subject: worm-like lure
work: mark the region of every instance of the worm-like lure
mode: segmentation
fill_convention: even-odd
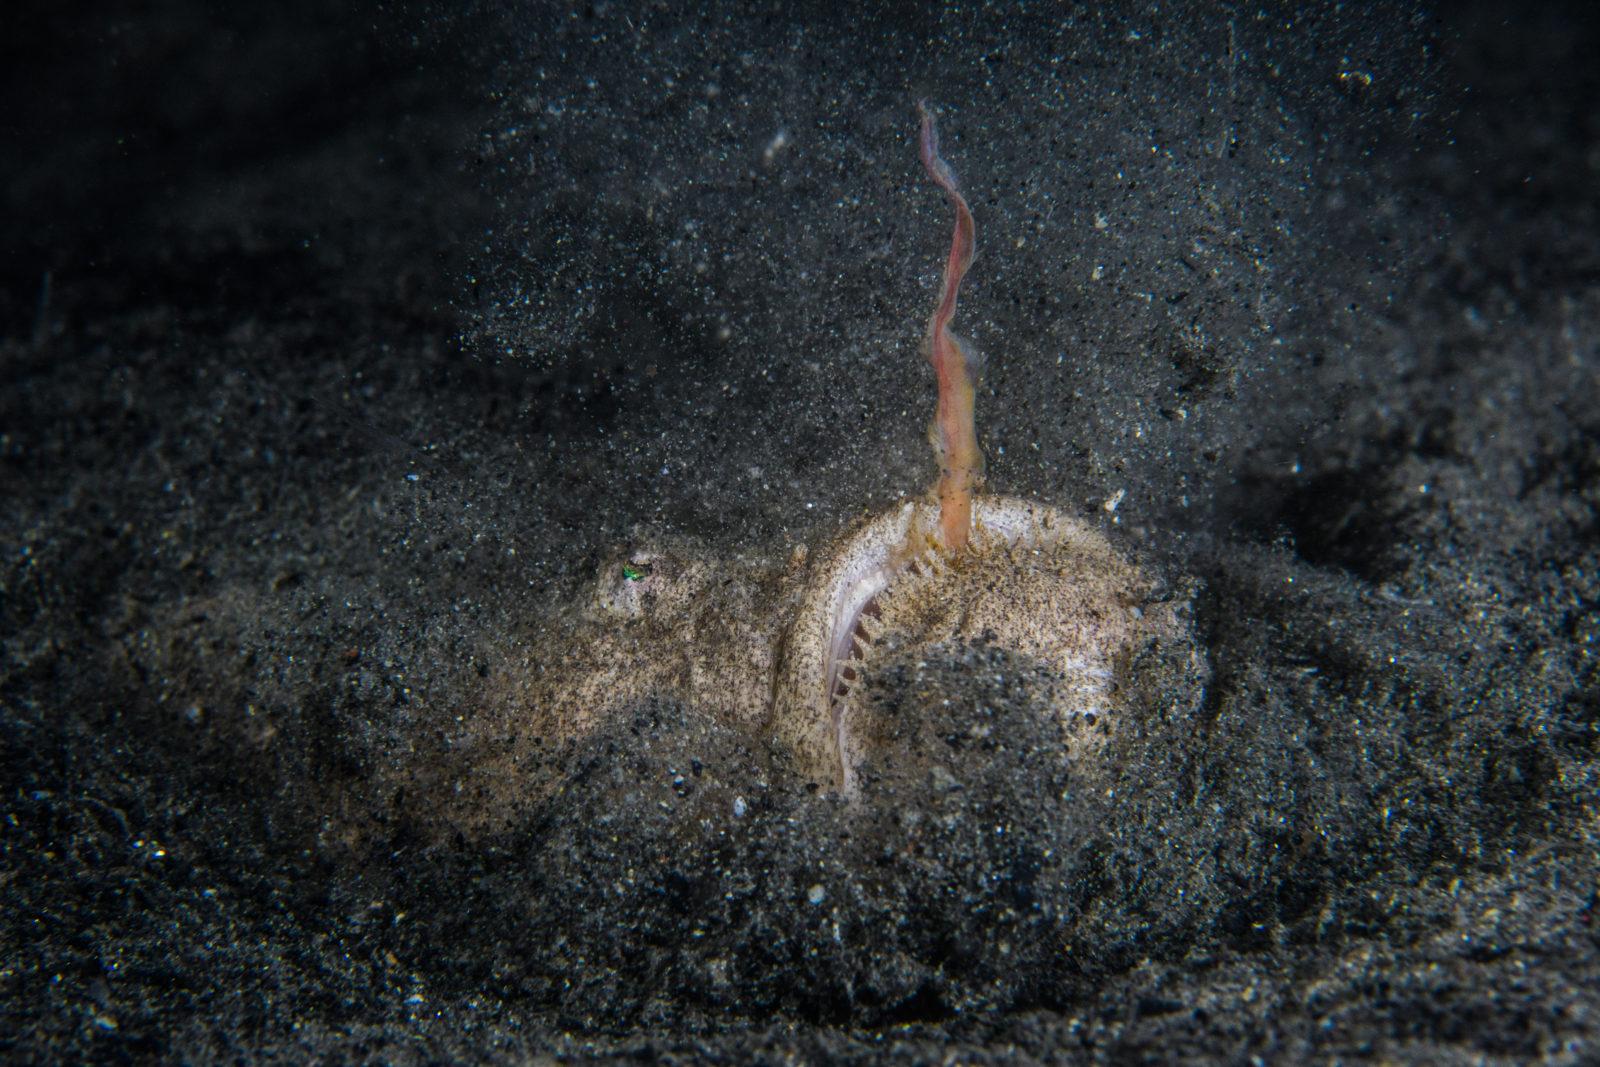
[[[975,225],[970,209],[958,189],[953,171],[940,155],[934,117],[921,102],[921,158],[931,178],[943,190],[957,213],[951,247],[945,264],[940,299],[929,321],[926,352],[938,380],[937,411],[928,433],[939,462],[940,474],[936,492],[940,508],[940,538],[946,551],[953,554],[967,547],[972,525],[972,497],[983,480],[984,458],[976,438],[974,423],[975,388],[980,374],[977,352],[949,328],[956,311],[958,292],[975,255]]]

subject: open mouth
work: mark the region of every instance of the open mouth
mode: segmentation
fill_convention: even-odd
[[[938,549],[938,508],[928,503],[909,503],[868,520],[815,563],[816,570],[789,631],[776,682],[773,707],[778,730],[793,747],[806,774],[850,797],[859,793],[858,771],[864,756],[854,699],[869,669],[874,647],[897,630],[915,628],[921,640],[969,637],[978,632],[997,632],[1001,640],[1051,664],[1063,676],[1065,703],[1058,711],[1065,726],[1094,725],[1106,712],[1115,682],[1113,665],[1127,658],[1126,650],[1157,626],[1141,609],[1145,584],[1096,530],[1050,507],[1014,498],[976,496],[972,538],[968,549],[952,559]]]

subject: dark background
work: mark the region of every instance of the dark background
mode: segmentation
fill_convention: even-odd
[[[1012,1060],[1592,1057],[1599,1039],[1595,763],[1600,717],[1600,241],[1600,37],[1585,5],[879,8],[849,18],[798,7],[290,4],[249,12],[202,4],[24,6],[0,44],[0,523],[1,1048],[15,1060],[517,1060],[547,1054]],[[888,811],[846,813],[688,707],[652,705],[552,763],[567,790],[492,841],[451,834],[434,823],[484,668],[641,530],[689,538],[711,556],[783,554],[932,481],[923,429],[933,390],[917,349],[950,225],[915,158],[915,100],[940,107],[944,145],[977,214],[980,251],[958,323],[989,356],[979,416],[992,487],[1096,516],[1123,549],[1191,594],[1212,677],[1202,701],[1129,731],[1109,793],[1054,810],[1048,766],[971,756],[974,783],[922,828]],[[932,665],[935,690],[1009,709],[1024,749],[1029,692],[990,691],[1004,652],[973,647]],[[707,784],[761,795],[739,829],[674,790],[668,769],[694,761]],[[823,856],[832,928],[804,902]]]

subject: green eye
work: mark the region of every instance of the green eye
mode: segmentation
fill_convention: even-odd
[[[625,579],[630,582],[634,582],[644,579],[650,572],[650,567],[646,564],[623,563],[622,572]]]

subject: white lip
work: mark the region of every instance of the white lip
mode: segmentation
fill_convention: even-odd
[[[909,503],[874,517],[811,562],[816,580],[810,580],[787,635],[773,694],[774,722],[806,773],[850,793],[855,786],[848,733],[840,701],[834,699],[861,614],[910,561],[910,548],[934,519],[927,517],[936,510],[922,503]]]

